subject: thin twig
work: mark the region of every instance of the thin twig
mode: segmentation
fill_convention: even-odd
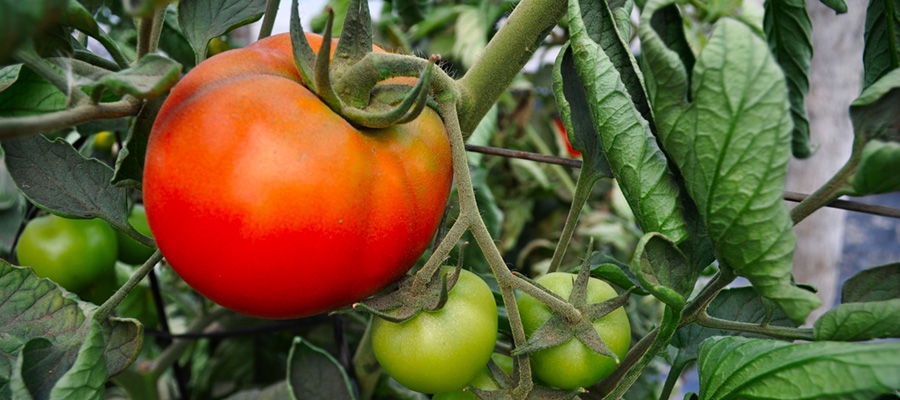
[[[508,149],[492,147],[471,145],[466,145],[466,150],[468,151],[491,155],[530,160],[538,162],[565,166],[573,168],[581,168],[583,163],[581,160],[552,156],[548,155]],[[851,211],[900,219],[900,209],[886,206],[867,204],[859,202],[840,200],[833,200],[824,206],[827,207],[847,210]],[[788,201],[797,202],[802,201],[810,195],[789,191],[784,191],[784,199]]]
[[[73,108],[56,112],[40,115],[5,118],[0,118],[0,140],[15,138],[50,132],[98,119],[113,119],[128,116],[136,115],[142,106],[140,101],[126,97],[126,99],[111,103],[89,104],[80,105]]]

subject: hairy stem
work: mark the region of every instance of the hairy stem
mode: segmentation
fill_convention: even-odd
[[[458,219],[454,223],[437,248],[432,254],[424,266],[416,273],[413,285],[414,291],[418,288],[424,288],[431,280],[435,273],[443,264],[450,252],[469,227],[468,221],[463,219]]]
[[[792,221],[795,225],[820,208],[827,205],[839,197],[849,192],[849,188],[848,183],[855,173],[862,156],[862,151],[865,144],[863,140],[855,140],[850,158],[841,169],[827,182],[817,190],[795,206],[790,213]]]
[[[101,320],[106,319],[115,308],[140,282],[155,266],[163,257],[160,251],[156,250],[151,256],[128,280],[125,284],[121,287],[107,300],[97,309],[94,318]]]
[[[93,120],[100,119],[113,119],[137,114],[141,107],[141,101],[129,97],[116,102],[95,104],[85,104],[69,109],[41,115],[5,118],[0,119],[0,140],[8,139],[50,132]]]
[[[505,23],[494,36],[473,66],[467,72],[459,82],[461,86],[463,106],[460,110],[460,127],[465,132],[471,132],[528,61],[549,32],[557,23],[566,9],[567,2],[563,0],[522,0],[511,14]]]
[[[137,44],[136,48],[137,52],[137,59],[139,59],[150,52],[150,43],[152,42],[153,24],[153,16],[140,18],[138,22],[138,29]]]
[[[271,35],[275,20],[280,3],[280,0],[268,0],[261,28],[259,33],[258,40],[260,40],[270,36]]]
[[[624,358],[622,358],[620,365],[608,376],[599,382],[588,388],[588,392],[581,396],[586,399],[596,399],[603,398],[604,394],[609,392],[614,389],[617,384],[622,381],[628,371],[641,360],[644,355],[649,351],[651,345],[655,340],[659,332],[659,327],[655,328],[633,345]]]
[[[576,185],[572,203],[564,225],[563,231],[555,249],[547,272],[553,272],[557,271],[573,234],[582,210],[591,192],[596,180],[587,170],[581,170]]]
[[[757,324],[734,321],[717,318],[710,316],[705,310],[697,315],[695,322],[700,325],[710,328],[743,332],[758,334],[785,340],[805,340],[810,341],[814,340],[813,334],[811,329],[807,329],[777,326],[771,325],[764,326]]]
[[[687,304],[684,310],[682,319],[679,323],[679,327],[689,324],[695,321],[697,317],[701,312],[705,312],[706,308],[716,295],[737,277],[727,266],[720,265],[720,270],[712,279],[691,302]]]
[[[659,398],[659,400],[668,400],[671,396],[671,394],[679,378],[684,370],[690,363],[693,359],[686,359],[676,358],[668,373],[666,380],[662,388]]]

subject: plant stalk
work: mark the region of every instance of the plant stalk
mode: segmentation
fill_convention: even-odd
[[[190,347],[192,340],[186,339],[176,339],[153,361],[150,373],[154,380],[158,379],[167,369],[174,365],[184,352]],[[218,319],[230,311],[223,308],[216,308],[215,310],[196,319],[188,326],[187,333],[196,333],[201,332]]]
[[[682,359],[677,357],[670,369],[661,391],[659,398],[659,400],[666,400],[670,399],[673,390],[679,378],[685,369],[694,359]]]
[[[685,326],[695,321],[697,317],[701,312],[705,312],[706,308],[713,299],[717,296],[719,292],[736,279],[736,275],[726,266],[720,264],[720,270],[712,279],[685,308],[680,322],[679,327]]]
[[[588,171],[582,169],[579,174],[576,184],[572,203],[564,225],[563,231],[555,249],[548,269],[548,273],[557,271],[565,254],[568,245],[572,237],[582,210],[592,190],[596,180]]]
[[[764,326],[757,324],[734,321],[717,318],[710,316],[705,310],[697,316],[695,322],[699,325],[714,329],[727,330],[758,334],[785,340],[800,340],[813,341],[814,339],[811,329],[807,329],[777,326],[772,325]]]
[[[850,192],[848,184],[850,180],[854,175],[862,157],[862,151],[865,144],[864,140],[855,140],[850,158],[844,165],[831,179],[809,196],[799,203],[791,210],[790,214],[793,224],[796,225],[815,211],[825,206],[839,197]]]
[[[280,4],[280,0],[268,0],[261,28],[259,33],[258,40],[261,40],[271,35],[273,28],[278,9]]]
[[[142,103],[138,100],[128,97],[118,102],[94,104],[83,104],[69,109],[41,115],[5,118],[0,119],[0,140],[3,140],[50,132],[93,120],[100,119],[112,119],[135,115],[139,112]]]
[[[462,96],[463,106],[460,110],[460,126],[463,132],[471,132],[512,81],[538,48],[545,37],[561,18],[566,9],[567,0],[522,0],[513,11],[505,23],[490,41],[475,63],[459,81]]]
[[[97,309],[94,318],[101,320],[105,320],[118,304],[120,304],[125,298],[156,265],[163,257],[158,248],[150,257],[128,280],[125,284],[121,287],[107,300]]]

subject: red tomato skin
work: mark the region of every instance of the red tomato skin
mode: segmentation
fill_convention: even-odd
[[[151,231],[168,262],[189,285],[220,305],[245,314],[267,318],[296,318],[331,310],[365,298],[401,277],[425,250],[440,222],[452,182],[449,142],[439,116],[430,108],[410,123],[379,130],[359,130],[342,119],[302,85],[293,63],[288,34],[270,37],[248,47],[224,52],[198,65],[173,89],[158,115],[149,140],[143,180],[145,206]],[[311,43],[322,40],[307,33]]]

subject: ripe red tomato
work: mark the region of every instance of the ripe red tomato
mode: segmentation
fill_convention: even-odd
[[[343,306],[368,296],[402,276],[422,254],[440,223],[452,180],[450,150],[446,132],[437,113],[428,108],[413,122],[384,129],[358,129],[341,118],[304,87],[293,63],[289,34],[266,38],[246,48],[224,52],[198,65],[177,84],[161,108],[149,139],[143,183],[145,205],[151,231],[168,262],[187,283],[212,300],[235,311],[266,318],[290,318],[311,315]],[[322,41],[317,35],[306,34],[315,50]]]
[[[563,123],[559,117],[555,117],[553,120],[553,124],[554,130],[561,138],[566,148],[568,155],[572,158],[581,158],[581,152],[573,148],[569,140],[568,135]]]

